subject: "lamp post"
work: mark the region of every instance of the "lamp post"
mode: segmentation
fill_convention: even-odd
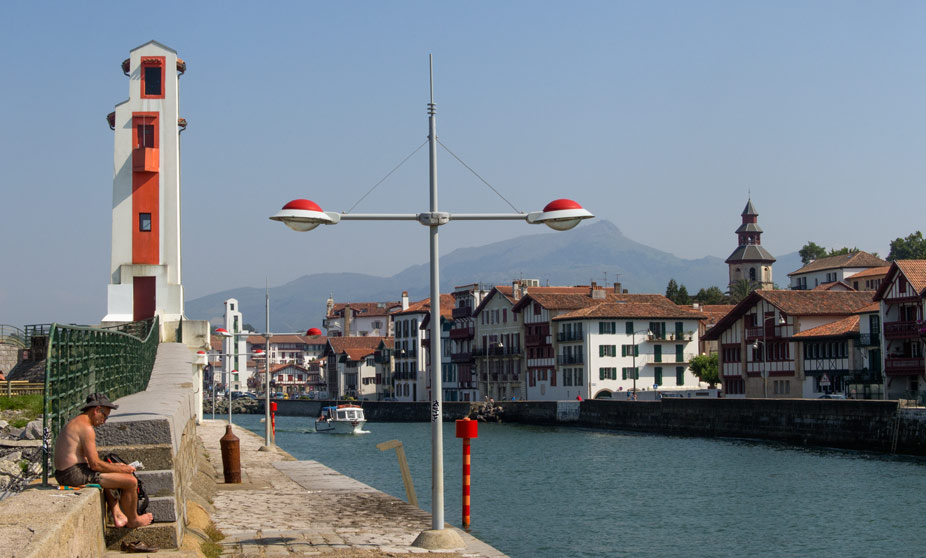
[[[264,337],[266,345],[266,350],[262,352],[259,348],[253,353],[245,353],[246,356],[251,355],[260,355],[266,357],[265,364],[265,445],[260,448],[260,451],[267,451],[274,441],[274,433],[271,425],[270,394],[270,353],[271,349],[270,344],[270,339],[274,334],[269,332],[269,293],[267,296],[267,333],[245,332],[235,333],[231,333],[223,328],[216,329],[216,334],[223,337],[232,338],[236,336],[243,336],[258,335]],[[275,335],[304,335],[310,337],[317,337],[321,335],[321,330],[317,328],[311,328],[304,333],[278,333]],[[229,399],[229,423],[231,423],[231,403]]]
[[[632,331],[632,341],[633,349],[632,347],[633,370],[633,394],[632,396],[633,400],[637,400],[637,393],[636,382],[638,374],[636,363],[636,358],[638,350],[637,345],[635,341],[635,337],[636,333],[646,333],[648,338],[654,334],[648,329],[646,330]]]
[[[314,202],[305,199],[293,200],[269,219],[282,222],[292,229],[301,232],[312,230],[321,224],[334,225],[343,220],[415,221],[428,228],[430,243],[430,282],[431,392],[430,414],[431,418],[432,494],[432,530],[421,533],[415,544],[422,546],[429,545],[433,548],[456,548],[462,544],[454,532],[444,530],[442,419],[441,339],[439,273],[438,228],[454,220],[481,221],[496,220],[521,220],[533,224],[543,223],[556,230],[568,230],[578,225],[581,220],[593,217],[591,213],[572,200],[559,199],[552,202],[539,212],[506,214],[471,214],[442,212],[438,210],[436,110],[433,93],[433,71],[431,71],[430,101],[427,106],[429,125],[429,212],[398,214],[361,214],[326,212]]]
[[[240,356],[262,358],[265,356],[265,351],[258,349],[251,353],[214,353],[214,357],[219,357],[226,358]],[[232,414],[231,383],[230,375],[226,384],[226,398],[228,406],[228,420],[229,424],[232,424]],[[213,421],[215,418],[215,388],[214,375],[213,378]],[[238,369],[233,369],[230,374],[237,373]],[[220,333],[217,330],[217,334],[221,336],[227,336]],[[226,335],[231,337],[231,334]]]
[[[485,397],[494,398],[491,392],[491,374],[489,368],[489,356],[492,349],[499,351],[505,346],[499,341],[493,343],[487,342],[485,347],[486,359],[485,357],[486,364],[485,368],[486,376],[486,392]]]

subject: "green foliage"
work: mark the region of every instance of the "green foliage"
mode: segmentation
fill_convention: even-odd
[[[713,305],[724,304],[727,299],[723,292],[716,286],[712,286],[707,289],[701,288],[695,296],[695,300],[702,305]]]
[[[926,259],[926,240],[923,235],[919,230],[903,238],[897,238],[890,243],[890,251],[887,257],[887,261],[893,261],[907,259]]]
[[[669,282],[666,289],[665,296],[674,302],[678,296],[679,288],[676,282],[673,277]]]
[[[759,285],[758,283],[750,281],[746,279],[741,279],[731,284],[727,292],[731,303],[736,304],[748,296],[752,291],[757,289]]]
[[[26,459],[23,459],[19,461],[18,465],[23,474],[25,474],[29,468],[30,464],[30,461]]]
[[[17,418],[10,421],[10,425],[16,428],[24,428],[31,420],[27,418]]]
[[[43,414],[43,396],[40,394],[32,394],[28,395],[18,395],[10,397],[0,397],[0,411],[4,411],[19,410],[24,412],[20,413],[34,419]]]
[[[677,296],[675,302],[680,305],[687,305],[691,303],[691,298],[687,290],[686,286],[683,284],[679,287]]]
[[[806,244],[800,249],[799,253],[802,263],[805,265],[814,260],[826,257],[827,253],[825,248],[817,245],[811,241]]]
[[[699,355],[692,358],[690,364],[692,372],[700,381],[708,383],[712,388],[720,382],[719,373],[719,362],[718,355],[716,353],[709,355]]]

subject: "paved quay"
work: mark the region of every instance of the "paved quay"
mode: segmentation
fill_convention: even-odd
[[[276,558],[281,557],[312,556],[347,558],[404,556],[410,554],[427,554],[433,558],[499,558],[506,555],[456,528],[466,547],[447,551],[431,551],[410,546],[418,534],[431,526],[430,514],[405,502],[337,472],[315,461],[298,461],[276,445],[269,451],[258,451],[264,439],[245,429],[233,425],[233,431],[240,440],[242,484],[233,485],[219,484],[214,500],[213,522],[225,535],[223,556]],[[205,420],[197,429],[212,464],[221,477],[222,465],[219,439],[224,435],[227,421]]]

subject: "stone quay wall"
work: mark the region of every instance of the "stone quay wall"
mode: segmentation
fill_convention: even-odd
[[[180,547],[187,515],[186,501],[191,497],[191,486],[197,474],[201,448],[198,444],[194,410],[193,352],[181,343],[161,343],[147,390],[115,401],[119,406],[106,423],[97,429],[97,446],[101,456],[113,451],[128,461],[140,460],[145,466],[136,473],[145,484],[150,500],[148,511],[154,514],[154,524],[137,529],[102,528],[103,505],[100,491],[92,488],[61,492],[53,485],[48,489],[36,486],[0,502],[0,530],[10,536],[0,538],[0,556],[34,557],[57,556],[102,556],[106,548],[118,548],[122,540],[140,540],[163,549]],[[60,547],[64,540],[68,547]]]
[[[494,404],[502,409],[499,415],[502,422],[542,425],[569,425],[592,428],[624,430],[669,435],[757,439],[801,445],[926,456],[926,408],[903,408],[896,401],[781,399],[702,399],[672,398],[655,401],[499,401]],[[355,403],[362,405],[368,422],[426,422],[430,420],[429,402],[382,402],[364,401]],[[318,417],[322,406],[337,404],[333,401],[278,400],[277,415]],[[445,422],[475,415],[479,402],[444,402],[442,415]],[[262,402],[257,409],[263,413]]]

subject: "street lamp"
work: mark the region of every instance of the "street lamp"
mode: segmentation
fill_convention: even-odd
[[[261,358],[265,356],[264,350],[257,349],[251,353],[213,353],[213,356],[218,357],[227,358],[239,356]],[[229,424],[232,424],[232,415],[231,384],[230,376],[226,384],[226,398],[228,406],[228,420]],[[214,371],[213,373],[212,391],[213,421],[215,418],[215,390]],[[238,373],[238,369],[233,369],[229,375]],[[220,332],[219,336],[224,336]]]
[[[485,396],[492,398],[491,389],[491,374],[489,368],[489,356],[491,349],[501,350],[504,346],[502,342],[498,341],[493,343],[490,342],[485,345],[485,356],[486,388],[486,392]]]
[[[767,328],[764,322],[762,327],[763,335],[763,340],[756,339],[752,345],[755,350],[758,350],[760,341],[762,344],[762,352],[760,353],[762,357],[762,375],[764,383],[764,398],[768,398],[768,376],[769,372],[767,364],[767,360],[768,354],[766,342],[767,342]],[[785,325],[786,321],[783,316],[779,316],[777,323],[780,325]]]
[[[245,355],[252,354],[258,354],[266,356],[265,367],[265,445],[260,448],[261,451],[267,451],[270,447],[274,440],[274,436],[271,424],[270,406],[270,339],[274,334],[269,332],[269,294],[267,294],[266,307],[267,322],[266,326],[267,332],[262,334],[253,332],[247,332],[231,333],[223,328],[216,328],[215,333],[221,337],[232,338],[236,336],[245,336],[256,335],[264,337],[266,345],[266,352],[258,349],[253,353],[245,353]],[[310,337],[317,337],[321,335],[321,330],[313,327],[308,330],[304,333],[276,333],[276,335],[304,335]],[[229,423],[231,423],[231,413],[229,410]],[[231,405],[229,400],[229,409],[231,409]]]
[[[429,228],[430,246],[430,272],[431,382],[432,388],[430,410],[432,429],[432,530],[421,533],[415,544],[432,548],[457,548],[463,544],[453,531],[444,531],[442,420],[442,400],[439,273],[438,228],[454,220],[522,220],[532,224],[544,224],[558,231],[570,230],[583,220],[594,216],[573,200],[559,199],[550,203],[540,212],[508,214],[463,214],[438,211],[436,152],[437,146],[436,121],[436,107],[433,96],[433,72],[431,72],[430,101],[427,106],[429,118],[429,189],[430,197],[429,212],[398,214],[361,214],[326,212],[316,203],[305,199],[292,200],[270,219],[284,223],[291,229],[301,232],[312,230],[321,224],[332,225],[344,220],[361,220],[390,221],[401,220],[416,221]]]
[[[638,376],[638,372],[636,364],[636,357],[638,352],[636,343],[635,338],[636,333],[644,333],[645,331],[647,337],[651,337],[653,334],[651,330],[647,329],[647,330],[632,331],[632,342],[633,346],[632,350],[633,368],[633,394],[632,396],[633,400],[637,400],[637,394],[636,381]]]

